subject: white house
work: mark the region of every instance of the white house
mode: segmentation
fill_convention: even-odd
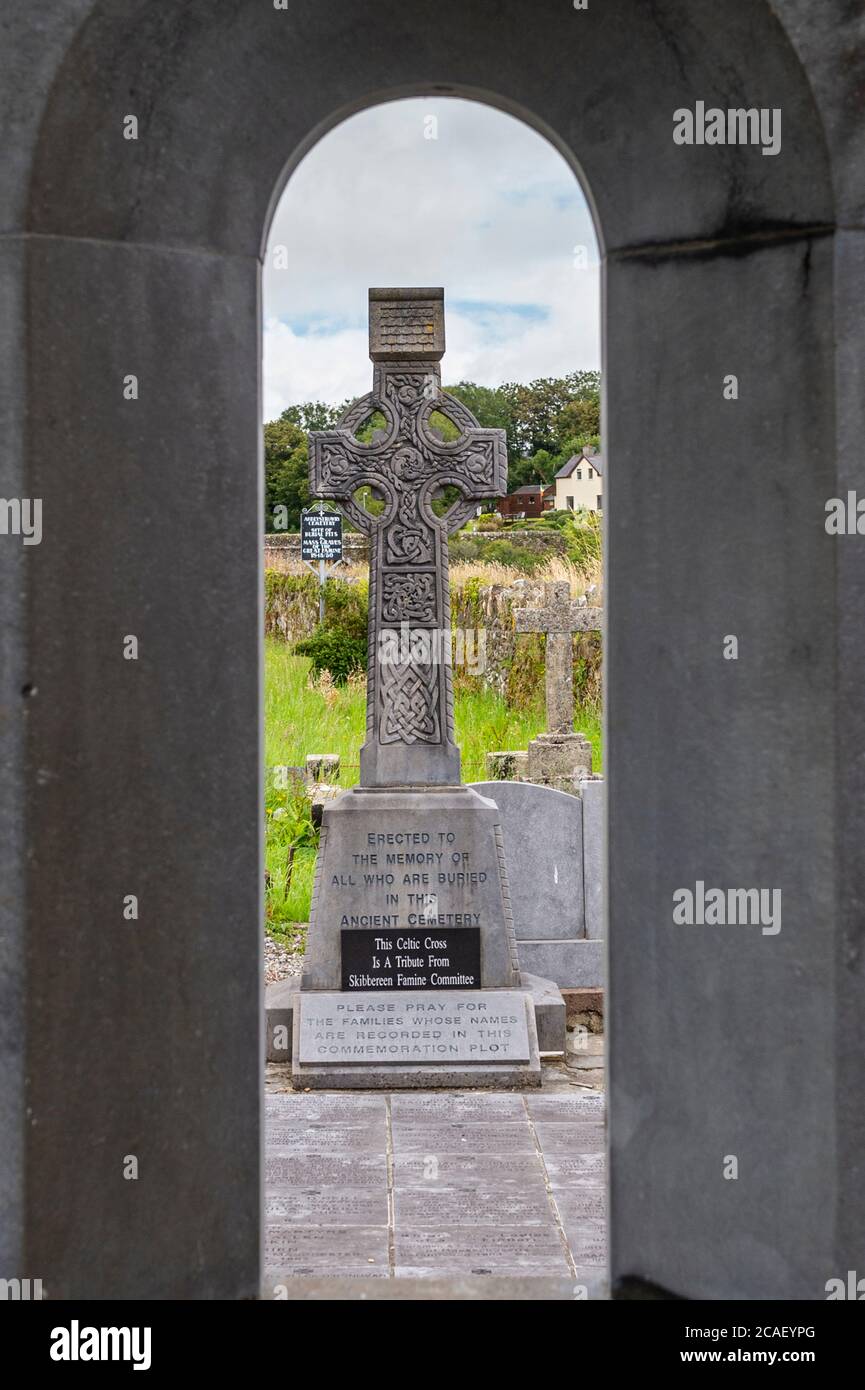
[[[601,456],[584,452],[578,456],[574,454],[555,475],[555,509],[560,510],[575,510],[579,508],[601,511],[603,507],[603,478],[604,464]]]

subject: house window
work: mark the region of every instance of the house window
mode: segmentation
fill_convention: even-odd
[[[581,480],[582,478],[582,473],[580,469],[576,469],[576,475],[575,475],[577,480]]]
[[[566,499],[567,509],[574,510],[574,496],[567,496]]]
[[[588,467],[587,472],[587,476],[590,480],[593,476],[593,469],[590,467]]]
[[[602,495],[597,495],[597,510],[602,510]]]

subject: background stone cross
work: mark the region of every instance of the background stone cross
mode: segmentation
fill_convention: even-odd
[[[460,781],[459,749],[454,745],[447,537],[473,514],[479,501],[506,492],[507,455],[504,430],[482,428],[463,404],[442,391],[439,363],[445,348],[443,289],[369,289],[370,356],[374,364],[372,392],[350,405],[335,430],[310,433],[310,488],[316,497],[336,500],[354,526],[370,535],[369,649],[366,741],[361,751],[361,785],[455,784]],[[429,426],[432,412],[441,412],[461,430],[459,438],[447,443]],[[461,495],[441,518],[432,509],[432,500],[445,485],[454,485]],[[387,422],[368,445],[360,442],[355,433],[378,410]],[[385,505],[376,516],[354,501],[356,492],[369,485]]]
[[[516,633],[542,632],[546,634],[545,674],[547,729],[550,733],[573,732],[574,714],[573,671],[573,636],[574,632],[601,630],[603,609],[583,606],[571,599],[569,582],[565,580],[545,583],[545,606],[541,608],[518,608],[514,613]]]

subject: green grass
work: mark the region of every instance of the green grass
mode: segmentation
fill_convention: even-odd
[[[309,817],[309,802],[294,788],[273,785],[272,767],[304,767],[307,753],[338,753],[341,759],[341,786],[355,785],[359,778],[359,749],[365,737],[366,693],[356,682],[325,690],[309,687],[310,660],[293,655],[289,646],[273,638],[265,641],[265,757],[268,770],[266,864],[269,880],[266,894],[268,931],[291,949],[301,949],[304,933],[297,925],[308,921],[317,839]],[[486,781],[485,759],[487,752],[526,748],[530,739],[545,728],[543,703],[529,710],[511,709],[491,691],[455,694],[455,733],[462,750],[463,781]],[[575,724],[592,742],[595,771],[602,771],[601,725],[598,713],[588,707],[578,711]]]

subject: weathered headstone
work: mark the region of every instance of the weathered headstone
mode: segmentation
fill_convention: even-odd
[[[461,784],[459,751],[453,737],[447,535],[472,515],[479,500],[504,492],[506,472],[505,433],[480,427],[463,404],[442,392],[439,363],[445,349],[442,289],[370,290],[370,354],[374,364],[373,391],[350,406],[336,429],[310,435],[311,488],[315,496],[337,500],[354,525],[371,536],[367,737],[360,756],[361,782],[324,809],[305,968],[294,1024],[293,1075],[306,1086],[538,1084],[540,1076],[534,1013],[520,979],[500,821],[495,803]],[[438,410],[460,427],[459,438],[446,444],[433,430],[429,417]],[[360,443],[356,432],[378,410],[386,422],[369,444]],[[433,500],[449,484],[460,494],[443,516],[434,511]],[[361,487],[385,503],[376,516],[355,501]]]
[[[597,988],[604,985],[604,946],[601,927],[602,893],[601,861],[603,781],[596,779],[579,783],[579,796],[525,781],[485,782],[472,784],[481,794],[495,798],[499,810],[512,889],[512,905],[521,970],[555,983],[560,989]]]
[[[561,783],[572,782],[574,791],[581,776],[592,771],[591,746],[583,734],[574,731],[573,658],[573,633],[601,629],[603,611],[571,600],[569,583],[565,580],[548,582],[545,587],[546,602],[544,608],[519,608],[513,613],[517,633],[541,632],[546,634],[545,675],[547,731],[531,741],[528,750],[527,777],[530,782],[550,783],[568,789]]]

